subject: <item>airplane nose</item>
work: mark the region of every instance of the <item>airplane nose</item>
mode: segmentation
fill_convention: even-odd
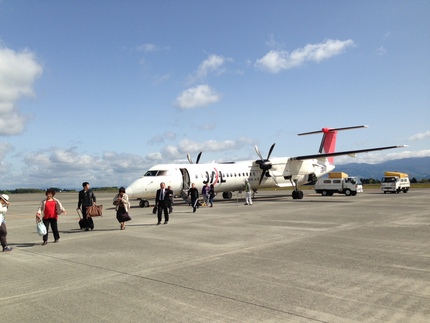
[[[129,197],[133,197],[133,190],[130,186],[126,188],[126,193]]]

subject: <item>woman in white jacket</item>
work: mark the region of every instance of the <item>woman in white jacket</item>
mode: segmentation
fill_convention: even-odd
[[[127,221],[131,219],[128,214],[130,206],[130,204],[128,196],[124,187],[120,187],[118,194],[116,194],[113,200],[113,203],[116,207],[116,215],[117,219],[121,226],[120,229],[123,230],[125,229],[125,221]]]
[[[66,211],[58,199],[54,198],[55,192],[53,189],[48,189],[45,194],[46,195],[46,199],[42,201],[37,212],[36,217],[36,221],[39,222],[43,220],[44,225],[46,226],[47,232],[43,237],[43,241],[42,245],[47,245],[49,225],[51,225],[52,230],[54,237],[54,243],[59,242],[60,235],[58,229],[58,215],[62,214],[62,213],[66,214]],[[42,212],[43,214],[42,219],[41,216]]]
[[[9,204],[9,196],[3,193],[0,197],[0,240],[3,252],[12,251],[13,248],[8,246],[6,237],[7,235],[7,231],[5,217],[5,213],[7,212]]]

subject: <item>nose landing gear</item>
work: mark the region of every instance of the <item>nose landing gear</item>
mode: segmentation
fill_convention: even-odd
[[[149,207],[149,201],[147,200],[142,200],[144,199],[140,200],[139,205],[139,207]]]

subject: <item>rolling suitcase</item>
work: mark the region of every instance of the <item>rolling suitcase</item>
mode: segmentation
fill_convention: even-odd
[[[84,218],[83,220],[82,211],[79,209],[75,210],[77,211],[79,218],[79,225],[80,229],[85,229],[87,225],[87,223]],[[91,225],[90,228],[92,230],[94,229],[94,225]]]

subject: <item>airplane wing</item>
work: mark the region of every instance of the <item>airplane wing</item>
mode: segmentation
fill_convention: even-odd
[[[391,146],[381,147],[366,149],[356,150],[337,152],[318,154],[299,156],[289,158],[292,160],[305,160],[322,158],[339,156],[344,155],[354,155],[358,153],[363,153],[367,152],[384,150],[398,148],[402,148],[407,146],[403,145],[399,145],[397,146]]]

